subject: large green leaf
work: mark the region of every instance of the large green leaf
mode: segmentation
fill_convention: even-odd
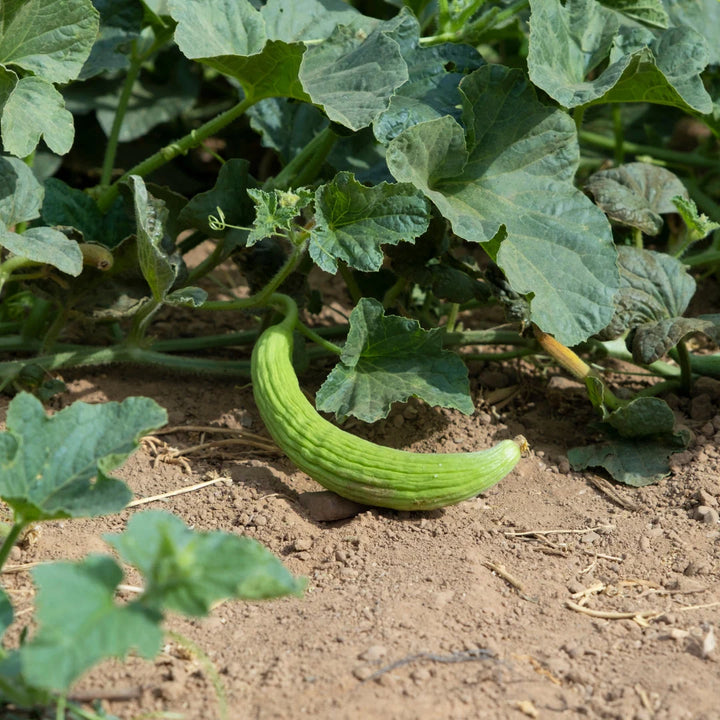
[[[132,41],[140,35],[143,22],[143,5],[141,0],[94,0],[93,4],[99,13],[100,28],[91,51],[81,70],[79,78],[83,80],[97,75],[105,71],[115,71],[127,68],[129,64],[129,55],[128,50]]]
[[[682,317],[695,292],[696,283],[680,260],[664,253],[625,246],[618,249],[618,263],[621,281],[620,288],[615,300],[616,306],[612,321],[598,336],[604,339],[617,338],[629,330],[627,341],[636,362],[648,364],[657,360],[689,333],[702,332],[715,339],[718,335],[717,324],[712,316],[693,318]]]
[[[0,245],[18,256],[26,258],[34,262],[51,265],[63,272],[73,276],[78,276],[82,271],[82,254],[76,241],[68,238],[60,231],[47,227],[32,227],[19,234],[0,227]]]
[[[175,41],[185,55],[190,58],[212,58],[224,56],[246,56],[258,53],[263,49],[267,39],[264,20],[260,12],[247,0],[194,0],[190,2],[183,0],[170,0],[168,4],[170,13],[178,23],[175,32]]]
[[[588,178],[585,187],[594,197],[595,201],[612,220],[623,225],[638,228],[648,235],[657,235],[663,227],[664,221],[661,215],[678,211],[673,199],[677,197],[688,198],[688,191],[676,175],[667,169],[647,163],[635,162],[596,172]]]
[[[132,649],[145,658],[151,658],[160,650],[163,636],[159,623],[161,616],[148,607],[133,603],[122,605],[115,602],[115,593],[123,575],[122,569],[111,557],[94,555],[79,563],[61,562],[39,566],[32,571],[38,590],[36,599],[38,630],[30,642],[21,648],[20,654],[23,677],[34,686],[64,693],[83,672],[102,659],[112,657],[123,657]]]
[[[378,21],[364,15],[343,0],[295,0],[291,2],[284,0],[268,0],[260,10],[265,22],[266,31],[269,39],[282,41],[287,43],[324,40],[340,25],[349,26],[355,31],[368,33],[377,25]]]
[[[670,455],[682,451],[687,445],[687,437],[679,432],[674,435],[667,433],[656,437],[638,437],[632,438],[614,437],[596,445],[572,448],[568,452],[568,458],[573,469],[580,470],[590,467],[603,467],[615,480],[631,486],[640,487],[656,483],[671,474],[667,460]]]
[[[421,192],[408,183],[393,184],[383,183],[369,188],[357,182],[351,173],[341,172],[330,182],[320,187],[316,193],[316,226],[312,229],[309,251],[312,258],[324,271],[336,273],[338,260],[362,271],[378,271],[383,261],[382,244],[394,245],[404,241],[412,241],[428,229],[429,211],[427,203]]]
[[[74,128],[72,115],[65,108],[62,96],[51,83],[40,77],[31,76],[19,78],[12,72],[5,70],[0,65],[0,111],[2,115],[0,122],[0,130],[4,147],[6,151],[19,157],[24,157],[30,154],[42,138],[51,150],[60,155],[66,154],[71,148],[74,137]]]
[[[665,8],[672,24],[676,26],[689,26],[705,37],[710,54],[710,62],[714,64],[720,64],[720,2],[716,0],[663,0]]]
[[[606,326],[613,314],[613,298],[619,283],[615,251],[607,218],[572,184],[579,157],[574,123],[564,112],[541,105],[520,72],[497,65],[480,68],[460,82],[464,128],[449,116],[425,122],[404,131],[388,145],[387,163],[395,179],[418,186],[452,224],[453,232],[469,241],[488,242],[504,227],[507,233],[496,258],[516,293],[532,294],[531,311],[533,321],[567,345],[574,345]]]
[[[636,20],[645,24],[661,28],[667,28],[669,23],[668,15],[663,6],[662,0],[598,0],[605,6],[616,11],[622,15],[632,20]]]
[[[322,106],[330,119],[354,130],[370,125],[378,115],[387,109],[394,91],[408,80],[408,70],[397,43],[380,26],[369,35],[359,34],[347,27],[340,26],[322,43],[310,46],[303,56],[299,74],[303,87],[314,103]]]
[[[122,463],[135,450],[142,435],[165,424],[167,413],[153,401],[142,397],[129,398],[119,404],[114,402],[95,405],[76,402],[50,417],[46,415],[41,403],[32,395],[22,392],[11,401],[7,415],[7,431],[0,435],[0,497],[26,521],[104,514],[118,511],[126,505],[132,495],[125,484],[107,474]]]
[[[16,158],[10,157],[0,157],[0,222],[8,226],[33,219],[39,216],[43,197],[43,188],[36,178],[32,170],[27,164]]]
[[[65,83],[77,77],[90,52],[98,32],[99,15],[91,0],[3,0],[0,10],[0,64],[14,66],[52,83]]]
[[[383,306],[373,298],[362,298],[350,315],[350,330],[340,360],[317,393],[316,406],[320,411],[333,412],[340,418],[352,415],[370,423],[387,416],[393,403],[406,401],[411,396],[418,397],[432,405],[456,408],[467,414],[472,414],[474,406],[469,394],[467,369],[458,355],[442,349],[442,331],[436,329],[428,331],[421,329],[417,321],[397,316],[385,316]]]
[[[376,138],[386,144],[404,129],[420,122],[446,115],[450,115],[458,119],[460,115],[458,84],[465,75],[483,65],[484,61],[473,47],[451,43],[422,48],[419,44],[420,29],[417,20],[409,13],[403,10],[395,20],[398,26],[387,34],[397,42],[408,68],[409,78],[395,93],[391,98],[389,107],[372,123]]]
[[[304,583],[293,576],[273,554],[255,540],[219,531],[202,532],[189,529],[178,517],[161,511],[151,511],[133,515],[124,533],[117,535],[106,535],[105,539],[117,550],[123,560],[139,569],[145,579],[145,590],[140,601],[144,606],[175,611],[190,615],[207,615],[213,603],[223,599],[238,598],[253,600],[301,593]]]
[[[568,108],[602,102],[651,102],[673,106],[698,113],[710,113],[713,104],[703,85],[700,74],[707,65],[709,58],[706,42],[700,34],[688,27],[672,27],[658,36],[648,30],[627,26],[620,27],[617,15],[594,0],[569,0],[564,7],[559,0],[531,0],[531,16],[528,61],[530,80],[562,105]],[[604,61],[609,60],[607,67],[590,75]]]

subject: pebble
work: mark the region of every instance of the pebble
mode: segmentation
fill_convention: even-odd
[[[591,544],[600,539],[600,535],[594,531],[591,531],[584,534],[581,538],[582,542],[587,544]]]
[[[357,667],[353,669],[352,673],[355,678],[361,681],[365,681],[375,672],[373,668],[366,665],[362,665]]]
[[[268,523],[268,518],[264,515],[259,513],[253,517],[252,522],[256,527],[266,526]]]
[[[313,542],[311,538],[307,537],[296,539],[293,545],[293,550],[297,552],[301,552],[309,550],[312,546]]]
[[[692,419],[698,421],[708,421],[712,419],[715,414],[714,404],[711,396],[706,393],[702,393],[693,397],[690,403],[690,409],[689,414]]]
[[[330,491],[302,492],[299,497],[300,504],[305,508],[311,518],[318,522],[332,522],[353,517],[367,509],[367,506],[345,499]]]
[[[699,505],[695,510],[695,519],[696,519],[706,524],[712,525],[720,523],[720,517],[717,510],[711,507],[704,505]]]
[[[567,474],[570,472],[571,468],[569,460],[565,456],[558,461],[558,471],[562,474]]]
[[[373,645],[358,656],[360,660],[363,660],[367,662],[376,662],[378,661],[387,655],[387,648],[382,645]]]

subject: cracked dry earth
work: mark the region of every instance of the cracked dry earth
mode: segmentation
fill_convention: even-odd
[[[225,692],[228,718],[268,720],[284,718],[430,720],[441,719],[605,718],[615,720],[715,720],[720,718],[720,650],[714,646],[720,620],[719,504],[720,498],[720,382],[702,381],[693,399],[673,398],[678,418],[695,432],[689,450],[672,458],[672,474],[657,485],[635,489],[611,483],[595,474],[571,472],[565,454],[568,448],[589,441],[592,411],[581,388],[560,375],[541,375],[529,366],[509,364],[502,368],[474,365],[471,376],[477,411],[472,417],[411,402],[374,427],[353,429],[380,443],[426,452],[481,449],[501,438],[524,434],[533,448],[511,475],[482,496],[440,511],[412,514],[366,508],[337,521],[317,519],[344,508],[310,503],[319,487],[271,448],[246,433],[264,434],[249,388],[221,381],[129,368],[65,373],[69,391],[54,404],[55,410],[77,399],[95,402],[146,394],[168,409],[172,431],[147,441],[118,473],[140,499],[212,479],[205,487],[146,505],[173,511],[197,529],[221,529],[259,539],[309,582],[305,596],[258,603],[225,602],[206,619],[170,618],[167,626],[201,649],[205,657],[172,636],[157,659],[103,662],[77,685],[76,698],[100,699],[106,710],[124,720],[160,711],[191,720],[221,718],[220,680]],[[3,581],[21,614],[33,604],[32,582],[23,564],[107,551],[101,533],[118,532],[136,507],[113,517],[53,523],[42,527],[13,556]],[[245,443],[192,451],[180,462],[175,451],[216,440],[245,437]],[[187,430],[187,426],[227,428],[234,434]],[[303,377],[303,386],[315,391],[322,377]]]

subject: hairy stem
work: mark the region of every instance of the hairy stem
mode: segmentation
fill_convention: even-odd
[[[191,149],[198,146],[208,138],[217,133],[245,113],[256,101],[250,98],[245,98],[228,110],[209,121],[197,129],[192,131],[183,137],[161,149],[123,174],[120,178],[100,193],[97,200],[98,206],[102,212],[107,212],[119,193],[119,184],[131,175],[138,175],[143,177],[166,164],[178,156],[186,153]]]

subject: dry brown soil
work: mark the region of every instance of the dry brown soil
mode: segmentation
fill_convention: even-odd
[[[363,431],[374,441],[424,452],[482,449],[497,439],[524,434],[533,448],[509,477],[480,497],[440,511],[413,514],[367,508],[343,521],[319,522],[303,503],[304,493],[321,489],[278,453],[243,444],[190,454],[185,467],[167,454],[222,437],[214,433],[182,430],[182,426],[209,426],[264,433],[249,387],[225,381],[128,368],[63,373],[70,391],[52,405],[57,409],[75,400],[98,402],[145,394],[167,408],[174,431],[145,444],[118,473],[140,499],[214,478],[220,482],[145,506],[173,511],[196,529],[220,529],[257,538],[280,556],[292,571],[310,580],[304,597],[257,603],[225,602],[206,619],[170,618],[166,626],[201,648],[206,659],[172,636],[154,662],[133,658],[101,664],[77,685],[77,696],[101,698],[106,709],[124,720],[160,710],[190,720],[221,718],[215,670],[226,694],[228,718],[346,720],[381,718],[397,720],[610,718],[620,720],[715,720],[720,718],[720,649],[714,648],[720,622],[720,527],[717,513],[720,496],[720,415],[717,383],[702,384],[695,399],[677,399],[677,417],[696,434],[689,451],[673,458],[673,474],[656,485],[635,490],[568,468],[566,449],[590,440],[591,409],[581,389],[557,373],[512,363],[504,366],[472,366],[472,386],[478,412],[471,417],[414,403],[395,409],[387,420]],[[40,528],[10,561],[20,569],[2,579],[21,614],[33,604],[32,584],[23,564],[107,550],[100,534],[119,531],[138,506],[115,517],[54,523]],[[321,373],[303,376],[303,385],[313,392],[323,378]],[[125,582],[138,583],[131,572]]]

